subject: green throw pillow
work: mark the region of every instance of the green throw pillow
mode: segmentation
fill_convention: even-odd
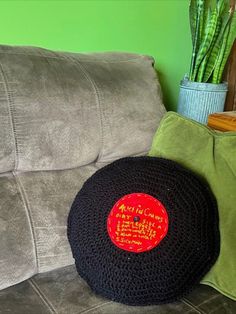
[[[154,137],[149,156],[156,156],[171,159],[190,169],[204,178],[209,184],[217,200],[219,212],[220,233],[221,239],[220,254],[215,264],[202,280],[201,283],[212,286],[223,294],[235,300],[236,300],[236,132],[228,132],[224,133],[212,130],[205,126],[192,120],[185,118],[174,112],[168,112],[164,117]]]

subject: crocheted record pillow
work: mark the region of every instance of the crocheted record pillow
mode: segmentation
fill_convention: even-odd
[[[161,158],[149,157],[131,157],[118,160],[97,171],[94,175],[87,180],[75,198],[68,219],[68,236],[78,273],[87,281],[93,291],[115,301],[131,305],[143,305],[160,304],[175,301],[189,292],[209,270],[216,260],[219,253],[219,243],[218,214],[215,200],[209,188],[204,184],[193,174],[175,162]]]

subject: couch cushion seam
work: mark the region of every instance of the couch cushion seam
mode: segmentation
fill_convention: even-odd
[[[19,190],[22,200],[24,204],[25,210],[29,221],[31,233],[33,239],[35,255],[35,262],[37,271],[38,273],[39,266],[38,255],[36,242],[36,238],[33,221],[30,209],[29,201],[23,185],[19,177],[14,171],[12,172]]]
[[[181,300],[184,304],[188,305],[191,309],[195,310],[197,313],[202,314],[206,314],[205,312],[196,307],[193,303],[188,300],[184,298],[181,299]]]
[[[45,295],[41,290],[34,280],[32,278],[28,280],[31,286],[35,292],[39,297],[42,301],[47,307],[50,311],[51,313],[55,313],[57,314],[57,311],[56,310],[48,299]]]
[[[100,138],[101,144],[100,151],[98,155],[97,160],[100,160],[102,156],[103,152],[104,142],[104,121],[101,108],[101,97],[99,89],[97,85],[93,79],[92,79],[84,65],[82,65],[80,61],[70,56],[66,56],[69,60],[76,64],[81,70],[86,78],[90,83],[94,91],[97,106],[99,115],[100,129]]]
[[[7,98],[8,108],[9,118],[11,126],[12,133],[14,142],[14,166],[13,170],[15,170],[17,168],[18,160],[18,144],[16,134],[16,130],[13,109],[13,102],[12,98],[8,84],[3,68],[2,64],[0,62],[0,68],[2,75],[4,86],[5,91]]]
[[[102,164],[111,163],[114,161],[114,158],[111,158],[111,159],[99,160],[96,161],[96,165]],[[139,153],[135,153],[128,156],[131,157],[145,156],[150,152],[148,151],[143,151]],[[123,156],[116,156],[116,160],[117,159],[125,158]]]
[[[114,301],[106,301],[108,302],[104,302],[100,304],[98,304],[88,309],[83,310],[78,314],[84,314],[88,313],[93,310],[96,309],[100,308],[105,305],[112,303]]]
[[[94,89],[96,95],[98,108],[100,124],[100,132],[101,140],[100,138],[101,143],[100,152],[99,152],[97,160],[101,159],[102,155],[103,155],[104,139],[104,121],[101,106],[102,101],[101,100],[101,95],[98,87],[94,80],[95,79],[92,79],[84,65],[82,65],[78,60],[77,63],[84,72],[87,77],[91,83]]]
[[[214,295],[211,297],[202,301],[202,302],[197,305],[200,306],[204,304],[208,303],[214,299],[216,299],[220,297],[222,295],[219,294],[215,294],[217,295]]]

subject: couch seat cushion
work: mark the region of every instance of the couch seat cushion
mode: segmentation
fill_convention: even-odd
[[[16,172],[6,174],[0,177],[0,256],[0,289],[3,289],[27,279],[37,273],[45,272],[69,265],[74,263],[66,234],[67,218],[73,199],[85,180],[93,174],[98,168],[95,164],[91,164],[79,168],[56,171]]]

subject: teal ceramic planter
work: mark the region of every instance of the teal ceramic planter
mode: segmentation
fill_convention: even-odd
[[[220,112],[224,111],[224,107],[228,86],[226,82],[219,84],[192,82],[185,78],[180,82],[180,91],[178,105],[178,112],[182,115],[197,121],[204,124],[207,124],[208,115],[215,112]]]

